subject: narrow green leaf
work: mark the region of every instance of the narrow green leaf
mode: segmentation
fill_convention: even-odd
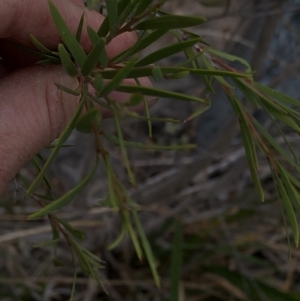
[[[288,173],[277,161],[278,169],[280,170],[280,174],[282,182],[284,186],[290,201],[292,202],[294,207],[300,216],[300,207],[299,194],[296,190],[291,183],[289,179]]]
[[[37,244],[36,244],[31,247],[36,248],[41,248],[55,245],[60,241],[59,237],[58,239],[47,241]]]
[[[256,94],[254,90],[250,89],[249,88],[249,84],[242,80],[232,78],[232,80],[237,87],[252,104],[256,108],[258,109],[262,107],[261,106],[259,103],[259,96],[257,95]]]
[[[134,26],[135,31],[136,30],[140,30],[159,29],[180,29],[199,25],[205,22],[206,20],[205,18],[197,17],[180,16],[170,15],[165,15],[167,16],[158,17],[143,21]]]
[[[36,218],[52,213],[52,212],[57,210],[71,202],[71,201],[75,196],[79,194],[79,192],[83,190],[87,184],[88,184],[95,173],[98,167],[99,159],[98,161],[98,157],[96,163],[90,173],[75,187],[69,191],[64,195],[58,199],[52,202],[40,210],[28,216],[28,219],[32,219]]]
[[[117,238],[110,244],[109,245],[108,247],[107,245],[107,250],[113,250],[115,248],[121,243],[125,236],[127,232],[126,229],[125,224],[123,224],[122,227],[121,231]]]
[[[253,118],[252,120],[254,124],[258,129],[260,132],[273,147],[282,155],[282,157],[286,160],[294,167],[300,172],[300,167],[298,164],[281,146],[268,132],[257,120]]]
[[[253,137],[252,137],[248,127],[246,124],[240,123],[243,139],[245,149],[252,179],[257,191],[261,201],[263,202],[264,200],[264,194],[258,174],[257,165],[257,160],[255,146],[254,142]]]
[[[160,97],[178,99],[188,101],[192,101],[202,103],[207,103],[207,100],[193,96],[191,96],[181,93],[163,90],[164,89],[159,89],[151,87],[140,86],[126,85],[120,85],[117,87],[115,87],[116,92],[117,91],[129,93],[142,93],[142,94],[156,97]]]
[[[74,58],[76,63],[77,63],[81,68],[85,60],[86,56],[86,55],[82,47],[76,39],[76,38],[72,33],[61,16],[59,12],[52,2],[48,1],[51,14],[57,28],[61,36],[62,40],[63,41]]]
[[[175,43],[175,44],[164,47],[158,50],[153,52],[144,58],[137,62],[135,66],[138,67],[142,67],[146,65],[152,64],[158,61],[175,54],[184,50],[185,49],[190,47],[201,41],[201,40],[202,39],[198,38],[194,39]]]
[[[99,62],[103,51],[105,51],[105,39],[102,38],[98,40],[98,41],[93,47],[92,49],[87,56],[87,57],[82,67],[81,72],[84,77],[85,77],[91,74],[94,69],[95,69]]]
[[[204,55],[202,55],[201,58],[208,70],[214,70],[217,69],[213,66],[211,61]],[[233,87],[221,76],[215,76],[215,79],[220,82],[223,86],[228,87],[230,89],[234,89],[234,87]],[[209,85],[210,86],[211,86],[210,82]]]
[[[208,106],[205,107],[201,107],[198,109],[188,117],[186,119],[184,122],[187,122],[199,116],[209,109],[211,105],[211,104],[210,100]]]
[[[205,50],[208,52],[225,59],[229,61],[237,61],[241,63],[242,64],[247,67],[246,72],[251,72],[251,67],[249,63],[244,59],[240,57],[239,57],[229,54],[218,51],[212,48],[206,48]]]
[[[113,0],[105,0],[106,4],[108,20],[109,20],[109,24],[110,36],[113,38],[115,35],[116,30],[118,23],[118,8],[117,1]]]
[[[83,29],[84,19],[84,13],[83,13],[79,23],[78,26],[76,33],[76,39],[80,44],[80,41]]]
[[[154,66],[154,68],[152,70],[152,75],[153,79],[157,82],[162,81],[160,80],[164,79],[164,76],[161,70],[158,66]]]
[[[87,31],[93,45],[94,46],[98,43],[100,39],[102,39],[105,43],[106,45],[106,40],[104,38],[99,38],[97,34],[94,30],[94,29],[88,26],[87,29]],[[99,62],[100,62],[102,68],[105,69],[108,65],[108,59],[105,47],[104,47],[100,54],[99,58]]]
[[[106,86],[102,89],[101,94],[102,97],[106,97],[106,96],[117,88],[123,80],[123,79],[127,77],[128,74],[133,67],[135,63],[135,59],[132,60],[126,64],[126,66],[119,70],[116,74]]]
[[[82,241],[83,241],[85,237],[85,233],[83,231],[79,230],[76,229],[71,226],[70,224],[63,220],[57,217],[55,217],[57,221],[63,225],[66,230],[79,240]]]
[[[109,32],[110,28],[109,19],[107,15],[106,17],[99,28],[97,32],[98,37],[103,38],[105,38]]]
[[[252,179],[258,193],[260,200],[264,202],[264,194],[258,174],[257,168],[258,164],[254,140],[253,135],[250,130],[251,125],[247,123],[250,121],[245,114],[246,114],[239,101],[234,95],[226,94],[235,112],[239,119],[244,146],[249,167]]]
[[[108,154],[107,154],[103,156],[103,158],[104,164],[107,177],[108,185],[109,201],[112,209],[116,210],[118,207],[118,200],[115,194],[114,187],[114,176],[111,164],[110,158]]]
[[[181,150],[192,149],[197,148],[197,145],[193,144],[175,145],[167,145],[167,146],[152,144],[154,145],[146,145],[142,143],[138,142],[131,142],[123,140],[123,143],[125,147],[138,149],[151,150]],[[104,137],[111,142],[120,145],[120,141],[119,141],[118,137],[105,133],[103,133]]]
[[[189,75],[190,73],[190,71],[180,71],[182,72],[173,73],[169,75],[165,75],[165,78],[170,79],[180,79],[185,77]]]
[[[120,117],[117,110],[115,109],[113,109],[114,117],[114,119],[118,135],[119,144],[121,149],[121,153],[124,161],[125,168],[126,168],[130,183],[133,185],[137,184],[136,183],[134,175],[131,169],[130,164],[127,153],[126,146],[124,142],[124,140],[120,122]]]
[[[298,106],[300,106],[300,101],[280,92],[272,89],[259,83],[255,83],[255,86],[261,91],[267,94],[267,95],[284,103],[293,105]]]
[[[79,96],[81,93],[80,89],[79,88],[77,92],[77,90],[73,90],[58,83],[54,83],[58,88],[67,93],[75,96]]]
[[[143,100],[143,94],[139,93],[135,93],[137,94],[132,94],[129,101],[124,103],[123,105],[126,106],[130,107],[135,106],[136,106],[142,102]]]
[[[137,16],[141,14],[152,4],[153,0],[142,0],[144,1],[139,1],[139,3],[137,7],[135,12],[135,16]]]
[[[92,108],[86,113],[77,121],[75,125],[75,129],[83,133],[91,133],[92,131],[92,126],[95,125],[99,126],[102,120],[102,117],[100,112],[99,109],[95,108]]]
[[[147,259],[155,282],[157,287],[160,287],[160,278],[157,271],[156,265],[156,261],[153,254],[152,250],[146,235],[142,226],[139,219],[138,215],[136,211],[135,210],[132,214],[140,237],[142,245],[143,248]]]
[[[135,54],[140,51],[146,48],[150,45],[151,45],[157,40],[165,34],[166,34],[168,30],[162,30],[158,29],[153,31],[149,34],[145,30],[135,45],[121,53],[112,59],[112,61],[118,63],[123,61],[123,60],[131,55]],[[147,34],[146,37],[143,36]]]
[[[160,67],[160,68],[164,75],[168,75],[175,73],[186,71],[190,72],[190,74],[199,75],[215,76],[219,76],[239,78],[249,78],[250,76],[249,74],[243,73],[215,70],[210,70],[204,69],[200,67],[198,68],[176,67]],[[145,67],[134,68],[127,74],[126,78],[135,78],[140,77],[151,76],[152,74],[153,65]],[[119,68],[115,70],[102,70],[98,72],[102,74],[104,79],[111,79],[119,72]]]
[[[57,54],[54,52],[49,53],[47,54],[40,51],[37,51],[27,47],[21,44],[14,42],[12,43],[18,48],[26,52],[31,54],[31,55],[39,57],[44,59],[43,61],[51,62],[53,64],[59,64],[60,62],[60,61]],[[41,45],[43,46],[42,43]],[[45,49],[44,51],[46,51]]]
[[[140,261],[143,259],[143,253],[138,239],[134,230],[132,226],[132,224],[130,220],[129,214],[127,211],[123,213],[124,221],[124,223],[126,227],[131,239],[135,249],[137,255]]]
[[[60,44],[58,46],[58,50],[61,61],[62,64],[67,73],[70,77],[76,77],[80,74],[79,73],[71,58],[69,54],[65,48],[64,45]]]
[[[182,224],[178,221],[175,221],[175,228],[172,245],[171,269],[171,273],[170,277],[171,279],[170,296],[170,300],[173,301],[180,301],[179,296],[179,291],[181,274],[182,264],[182,258],[183,254],[182,250],[183,246],[183,228]]]
[[[74,267],[73,274],[72,287],[69,301],[73,301],[74,299],[76,289],[77,277],[77,271],[76,267]]]
[[[299,232],[298,225],[295,213],[293,208],[290,202],[289,197],[280,179],[279,178],[277,182],[279,191],[280,194],[287,213],[292,229],[295,243],[298,248],[299,240]]]
[[[290,117],[288,113],[281,112],[276,109],[275,105],[271,107],[270,103],[264,103],[264,109],[268,111],[272,116],[284,123],[299,133],[300,133],[300,127],[291,116]]]
[[[37,158],[38,158],[38,156],[34,156],[36,157],[33,157],[31,161],[39,173],[41,170],[40,164],[39,162]],[[46,189],[51,190],[51,187],[50,183],[46,177],[44,177],[43,180],[44,185]]]
[[[31,34],[30,35],[29,34],[30,38],[30,39],[34,46],[42,53],[47,54],[51,56],[52,56],[52,51],[47,48],[40,42]]]
[[[86,100],[87,92],[87,88],[83,93],[81,99],[77,108],[72,118],[64,130],[61,134],[56,143],[56,145],[44,166],[39,174],[28,189],[26,193],[27,196],[34,192],[42,180],[45,174],[51,165],[56,156],[60,149],[68,138],[74,128],[74,126],[81,114],[84,105]]]
[[[96,45],[97,43],[100,39],[105,39],[103,38],[98,36],[97,33],[92,27],[88,26],[87,27],[87,32],[92,44],[92,45]]]

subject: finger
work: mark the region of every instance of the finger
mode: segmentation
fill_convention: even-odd
[[[19,170],[30,158],[53,140],[62,130],[65,124],[65,120],[69,120],[78,103],[78,98],[74,97],[62,92],[52,85],[56,81],[73,89],[78,86],[78,82],[65,75],[62,69],[57,67],[45,68],[36,67],[25,69],[12,73],[5,77],[0,81],[0,135],[1,139],[0,148],[0,156],[1,160],[0,171],[0,193],[3,192],[7,184]]]
[[[1,160],[0,169],[0,194],[2,193],[9,182],[26,162],[42,149],[50,144],[63,130],[77,108],[79,98],[61,91],[54,86],[54,81],[72,89],[78,88],[78,81],[67,76],[64,71],[60,66],[54,66],[44,67],[38,66],[24,69],[14,72],[3,78],[0,82],[0,135],[1,139],[0,148],[0,156]],[[114,91],[109,97],[116,97],[115,101],[127,101],[131,95]],[[141,79],[143,84],[150,85],[149,79]],[[107,110],[101,112],[107,115]]]
[[[29,0],[25,1],[13,0],[6,1],[0,0],[1,7],[0,14],[0,38],[12,40],[22,44],[26,46],[33,47],[28,34],[33,34],[37,39],[47,47],[51,49],[56,49],[59,42],[61,42],[59,33],[55,26],[46,0]],[[87,24],[97,31],[104,19],[102,15],[95,11],[89,10],[82,5],[78,5],[82,1],[57,0],[53,0],[54,5],[56,6],[73,34],[75,34],[78,26],[79,20],[84,12],[85,19],[83,34],[82,33],[81,43],[86,51],[90,50],[91,43],[86,30]],[[107,48],[108,57],[111,58],[122,52],[135,43],[137,39],[136,33],[130,32],[126,32],[113,40]]]

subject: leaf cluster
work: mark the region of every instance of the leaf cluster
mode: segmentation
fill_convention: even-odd
[[[150,145],[124,140],[121,123],[124,117],[147,121],[150,138],[152,134],[152,122],[161,121],[183,122],[188,121],[200,115],[210,107],[210,97],[214,92],[215,84],[219,84],[226,95],[238,119],[251,175],[260,200],[264,201],[264,192],[261,183],[257,157],[258,151],[263,153],[268,160],[274,181],[293,230],[295,245],[299,244],[299,232],[296,214],[300,214],[299,192],[300,183],[288,168],[299,171],[299,161],[287,140],[288,151],[282,148],[263,125],[252,116],[252,108],[264,110],[279,130],[282,124],[299,133],[300,127],[300,116],[297,110],[300,102],[264,86],[254,82],[249,64],[240,58],[217,51],[208,45],[202,38],[187,30],[188,27],[201,25],[206,19],[201,17],[175,16],[161,10],[166,0],[149,1],[105,0],[98,10],[106,16],[101,26],[96,30],[90,27],[86,29],[92,46],[89,53],[85,53],[80,43],[81,36],[84,29],[84,14],[78,22],[77,32],[73,34],[52,2],[49,2],[49,8],[62,41],[56,52],[49,50],[34,37],[30,36],[36,50],[30,50],[41,57],[40,64],[61,64],[68,75],[78,79],[78,87],[74,90],[56,83],[58,88],[67,93],[80,97],[78,108],[65,129],[58,139],[49,157],[43,167],[39,167],[39,174],[27,190],[27,195],[40,199],[40,203],[43,208],[28,217],[31,219],[47,215],[53,227],[53,240],[45,244],[56,244],[59,240],[59,232],[63,234],[70,246],[73,254],[83,271],[100,281],[95,271],[103,265],[96,257],[80,245],[81,233],[56,217],[54,212],[67,205],[89,182],[97,170],[99,161],[103,161],[108,181],[108,194],[105,204],[119,213],[123,221],[121,233],[108,248],[112,249],[122,242],[125,235],[129,235],[139,258],[146,258],[158,287],[160,282],[153,253],[138,216],[138,205],[132,200],[115,173],[113,169],[110,155],[103,145],[103,139],[118,145],[120,149],[129,180],[133,186],[136,181],[130,165],[127,152],[127,148],[172,150],[177,149],[195,148],[196,145],[175,145],[170,146]],[[64,195],[55,200],[48,201],[46,197],[37,195],[37,190],[41,183],[47,184],[46,174],[54,159],[74,129],[93,133],[96,142],[95,157],[96,163],[88,175],[75,187]],[[146,97],[178,99],[198,104],[198,109],[184,120],[178,120],[151,118]],[[178,79],[192,75],[198,77],[205,86],[207,93],[205,98],[141,85],[138,78],[146,76],[151,77],[156,81],[164,79]],[[107,57],[106,46],[111,40],[124,32],[139,30],[139,39],[135,45],[113,58]],[[102,119],[98,106],[108,109],[113,116],[117,135],[113,136],[103,130],[101,125]],[[171,35],[176,42],[141,58],[139,53],[166,35]],[[185,58],[175,66],[161,67],[158,62],[180,52]],[[114,91],[130,93],[131,97],[128,102],[121,104],[113,100],[109,94]],[[226,63],[236,60],[246,67],[243,71],[235,70]],[[130,109],[139,104],[143,104],[146,114],[142,117]],[[136,85],[124,84],[124,79],[134,78]]]

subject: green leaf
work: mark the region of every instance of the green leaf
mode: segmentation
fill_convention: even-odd
[[[98,37],[103,38],[105,38],[107,35],[110,29],[109,19],[107,15],[106,17],[99,28],[97,32]]]
[[[211,105],[210,99],[209,102],[208,106],[204,107],[201,106],[199,109],[195,110],[194,114],[193,112],[189,117],[188,116],[184,122],[187,122],[199,116],[209,109]]]
[[[139,2],[136,9],[135,14],[135,16],[137,16],[141,14],[152,4],[153,0],[141,0],[143,1],[139,1]]]
[[[123,212],[124,222],[125,225],[129,234],[133,244],[139,260],[141,261],[143,258],[143,254],[139,241],[133,228],[132,223],[130,220],[130,217],[128,212],[126,211],[127,212]]]
[[[202,55],[201,58],[208,70],[214,70],[216,69],[213,65],[211,61],[204,55]],[[223,77],[219,76],[215,76],[215,79],[221,83],[224,86],[230,89],[234,89]],[[210,88],[211,91],[211,83],[206,80],[206,85],[207,83]]]
[[[41,43],[31,34],[30,35],[29,34],[30,38],[30,39],[34,46],[42,53],[47,54],[51,56],[52,56],[52,51],[47,48]]]
[[[37,244],[36,244],[31,247],[36,248],[41,248],[55,245],[60,241],[59,237],[58,239],[47,241]]]
[[[293,105],[298,106],[300,106],[300,101],[280,92],[272,89],[268,87],[258,83],[255,83],[255,86],[264,93],[284,103]]]
[[[200,37],[195,39],[189,40],[175,43],[175,44],[164,47],[158,50],[153,52],[144,58],[137,62],[135,66],[138,67],[142,67],[146,65],[151,64],[158,61],[175,54],[184,50],[185,49],[190,47],[201,41]]]
[[[171,274],[170,276],[171,280],[170,295],[170,300],[173,301],[179,301],[179,291],[181,274],[182,264],[182,258],[183,254],[182,250],[183,246],[183,228],[182,224],[178,221],[175,221],[175,231],[172,244],[171,270]]]
[[[64,195],[58,199],[54,201],[40,210],[28,216],[28,219],[32,219],[40,217],[46,215],[63,207],[70,203],[74,197],[78,195],[87,185],[90,181],[91,179],[94,175],[98,167],[99,159],[98,161],[98,157],[96,163],[90,173],[75,187],[69,191]]]
[[[115,35],[116,30],[118,23],[118,8],[117,1],[115,0],[105,0],[106,4],[108,20],[109,20],[109,26],[110,36],[113,38]]]
[[[285,160],[286,160],[294,167],[300,172],[300,167],[299,165],[281,146],[268,132],[257,120],[253,118],[252,120],[254,124],[258,129],[263,136],[265,137],[268,142],[269,143],[273,146],[275,150],[279,152]]]
[[[75,96],[79,96],[81,93],[80,89],[73,90],[58,83],[54,83],[55,85],[56,86],[63,91],[67,93]]]
[[[83,241],[85,237],[85,233],[83,231],[79,230],[76,229],[71,226],[70,224],[63,220],[57,217],[55,217],[57,221],[63,225],[66,230],[79,240],[82,241]]]
[[[258,164],[253,133],[251,133],[250,128],[254,130],[251,123],[238,99],[234,95],[226,94],[235,112],[239,119],[244,146],[249,167],[252,179],[257,191],[261,201],[264,201],[264,194],[258,174],[258,169],[257,171]]]
[[[123,143],[125,147],[138,149],[151,150],[180,150],[193,149],[197,148],[197,145],[193,144],[173,145],[166,145],[166,146],[154,144],[152,145],[148,145],[138,142],[132,142],[123,140]],[[120,145],[120,141],[119,141],[118,137],[105,133],[103,133],[104,137],[111,142]]]
[[[105,85],[103,78],[100,72],[95,78],[94,82],[94,86],[97,92],[97,95],[101,95],[100,94]]]
[[[29,215],[28,219],[32,219],[40,217],[51,213],[65,206],[69,203],[70,203],[73,198],[78,195],[81,190],[88,184],[95,173],[98,167],[99,160],[97,158],[96,162],[93,168],[89,174],[75,187],[69,191],[64,195],[58,199],[45,206],[45,207],[38,211],[30,215]]]
[[[168,15],[166,16],[158,17],[143,21],[134,26],[135,31],[136,30],[140,30],[159,29],[180,29],[199,25],[205,22],[207,20],[204,18],[198,17],[178,16],[172,15]]]
[[[112,59],[112,61],[117,62],[115,63],[121,62],[126,58],[146,48],[150,45],[152,45],[152,44],[166,33],[167,33],[167,30],[161,30],[159,29],[152,32],[145,37],[141,36],[135,45],[121,53]],[[145,35],[148,32],[144,30],[143,34]]]
[[[227,71],[217,70],[208,70],[201,68],[173,67],[160,67],[160,68],[164,75],[171,76],[169,75],[173,73],[184,72],[190,72],[190,74],[198,75],[219,76],[239,78],[249,78],[250,74]],[[140,77],[151,76],[152,74],[153,65],[145,67],[134,68],[127,74],[126,78],[135,78]],[[114,70],[103,70],[99,71],[105,79],[110,79],[114,77],[119,71],[118,69]]]
[[[76,33],[76,39],[80,44],[80,41],[83,29],[84,19],[84,13],[83,13],[79,23],[78,26]]]
[[[117,91],[124,92],[133,94],[134,93],[142,93],[142,94],[156,97],[160,97],[178,99],[188,101],[192,101],[207,104],[207,100],[193,96],[191,96],[181,93],[168,91],[151,87],[140,86],[128,85],[120,85],[114,89]]]
[[[130,107],[135,106],[136,106],[142,102],[143,100],[143,94],[139,93],[135,93],[137,94],[132,94],[129,101],[124,103],[123,105],[126,106]]]
[[[33,182],[28,189],[26,193],[27,196],[34,192],[43,179],[44,176],[47,171],[61,148],[70,135],[77,121],[81,114],[84,105],[86,101],[87,91],[87,87],[86,89],[83,93],[78,106],[72,118],[58,139],[55,147],[52,151],[50,156],[37,177]]]
[[[182,72],[173,73],[169,75],[165,75],[165,78],[170,79],[180,79],[185,77],[189,75],[190,73],[190,71],[180,71]]]
[[[136,183],[134,175],[131,169],[130,164],[127,153],[126,146],[124,142],[124,140],[120,122],[120,115],[119,115],[117,110],[115,109],[113,109],[114,117],[114,119],[118,135],[119,144],[121,149],[121,153],[124,161],[125,168],[126,168],[130,183],[133,185],[137,184]]]
[[[99,109],[95,108],[92,108],[86,113],[77,121],[75,125],[75,129],[83,133],[91,133],[92,131],[92,126],[95,125],[98,127],[100,124],[102,120],[102,117],[100,112]]]
[[[99,39],[87,56],[87,57],[82,67],[81,72],[84,77],[85,77],[91,74],[94,70],[98,64],[100,60],[102,53],[105,52],[105,43],[106,43],[105,39],[101,38],[102,39]]]
[[[154,67],[152,70],[152,76],[155,81],[158,82],[163,79],[164,79],[164,76],[160,68],[161,67],[155,66]]]
[[[111,208],[115,210],[118,208],[118,200],[115,194],[114,188],[115,180],[114,174],[112,168],[110,158],[108,154],[105,154],[103,157],[104,164],[107,177],[108,185],[109,200]]]
[[[208,52],[225,59],[229,61],[237,61],[247,67],[246,72],[251,72],[251,67],[249,63],[244,59],[243,58],[232,55],[218,51],[214,49],[210,48],[208,48],[204,49]]]
[[[79,73],[71,58],[69,54],[65,48],[64,45],[60,44],[58,46],[58,50],[61,61],[62,64],[67,73],[70,77],[76,77],[80,74]]]
[[[103,39],[103,42],[104,40],[106,45],[106,40],[103,38],[99,38],[97,34],[94,30],[94,29],[88,26],[87,29],[88,34],[93,45],[94,47],[99,41],[99,40]],[[104,69],[107,67],[108,63],[108,59],[105,47],[104,47],[100,54],[99,58],[99,62],[100,62],[102,68]]]
[[[286,210],[288,218],[292,228],[294,239],[296,246],[297,248],[299,244],[299,232],[297,219],[292,205],[289,199],[289,197],[288,193],[282,183],[280,179],[278,177],[277,186],[278,184],[278,188],[281,198]]]
[[[156,265],[156,261],[153,254],[151,247],[143,228],[140,222],[138,215],[136,211],[135,210],[132,214],[140,237],[142,245],[143,248],[147,259],[155,282],[157,287],[160,287],[160,278],[157,271]]]
[[[126,66],[119,70],[116,74],[106,86],[102,89],[101,94],[102,97],[106,97],[106,96],[117,88],[120,84],[127,76],[130,71],[133,67],[135,63],[135,59],[132,60],[126,64]]]
[[[125,224],[123,223],[121,231],[119,235],[112,243],[107,246],[107,250],[113,250],[115,248],[121,243],[125,236],[127,232],[126,229]]]
[[[86,57],[86,55],[82,47],[76,39],[76,38],[72,33],[61,16],[59,12],[52,2],[50,0],[49,2],[49,6],[52,17],[64,43],[74,58],[76,63],[81,67],[82,67]]]
[[[294,208],[295,208],[299,215],[300,215],[300,209],[299,194],[296,190],[291,183],[289,177],[289,173],[277,162],[278,168],[280,172],[281,180],[285,188],[287,195],[289,198],[289,202],[292,202]],[[299,243],[299,238],[298,241],[296,242],[297,248]]]

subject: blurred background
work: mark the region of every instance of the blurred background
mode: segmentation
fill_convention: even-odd
[[[101,288],[79,270],[74,300],[90,301],[99,300],[206,300],[210,301],[227,300],[256,300],[270,301],[300,300],[300,251],[289,243],[290,231],[286,226],[267,163],[264,157],[260,158],[260,174],[265,191],[266,201],[260,204],[252,184],[239,132],[238,122],[221,90],[216,85],[216,93],[212,99],[212,107],[200,117],[186,123],[153,123],[153,140],[147,136],[147,123],[134,120],[123,120],[124,139],[148,143],[168,144],[197,143],[198,149],[191,151],[153,151],[129,150],[130,161],[138,182],[137,187],[133,188],[129,185],[119,149],[112,145],[105,145],[111,153],[115,170],[135,201],[141,205],[140,215],[157,261],[157,267],[162,280],[161,289],[156,288],[147,262],[141,262],[137,259],[131,242],[127,239],[113,251],[107,251],[106,246],[116,238],[120,230],[121,221],[117,215],[101,204],[107,193],[107,184],[104,171],[101,167],[92,182],[70,206],[60,212],[59,216],[69,221],[77,228],[86,231],[85,247],[105,261],[105,268],[100,272],[110,295],[105,294]],[[300,39],[300,0],[169,0],[165,8],[175,14],[205,16],[209,21],[193,30],[219,51],[224,51],[244,58],[251,63],[257,81],[299,99]],[[26,221],[26,216],[40,208],[34,200],[24,200],[24,194],[19,186],[22,181],[31,181],[37,173],[29,163],[0,200],[0,301],[31,300],[68,300],[73,280],[70,250],[64,241],[57,246],[57,257],[67,264],[63,267],[53,267],[53,248],[32,248],[32,245],[51,239],[51,227],[46,219]],[[48,177],[53,187],[53,195],[58,196],[75,186],[89,171],[94,161],[94,144],[92,135],[74,133],[67,143],[74,146],[62,149]],[[193,104],[169,99],[159,101],[151,110],[151,116],[185,119],[196,109]],[[193,95],[205,95],[205,88],[199,78],[189,77],[178,81],[166,80],[153,85]],[[297,134],[286,132],[289,142],[298,150],[299,140]],[[149,52],[165,44],[174,42],[171,37],[166,37],[150,47]],[[160,64],[169,65],[177,63],[182,58],[179,54]],[[284,142],[270,124],[266,121],[266,125],[280,144]],[[114,133],[113,120],[104,120],[105,129]],[[256,110],[255,115],[263,122],[266,118],[262,112]],[[45,150],[41,153],[45,158],[50,151]]]

